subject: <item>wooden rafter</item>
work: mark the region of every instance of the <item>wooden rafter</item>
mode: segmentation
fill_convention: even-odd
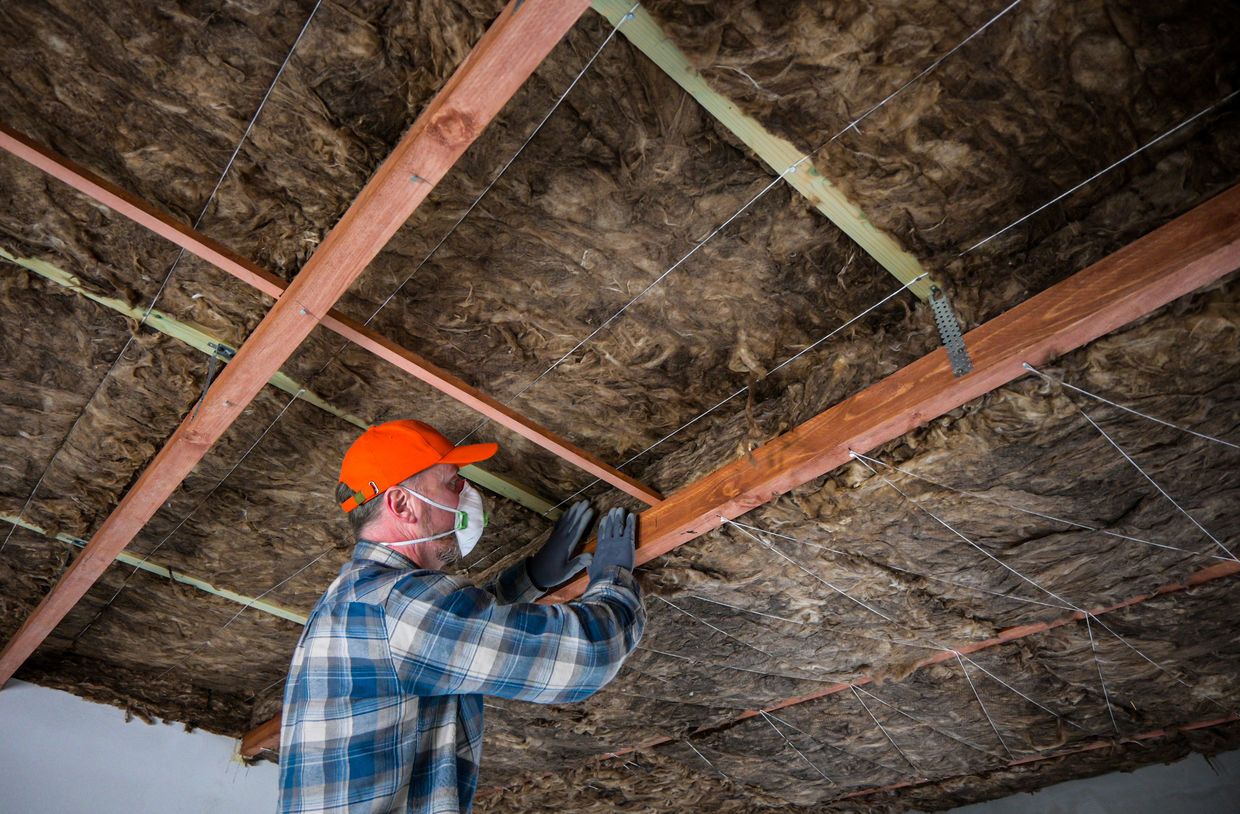
[[[641,513],[637,564],[644,564],[760,506],[850,461],[850,451],[866,453],[1026,374],[1024,362],[1038,366],[1090,342],[1240,268],[1240,189],[1238,185],[965,335],[975,370],[962,378],[954,377],[944,349],[939,349],[665,499],[663,503]],[[1236,574],[1236,563],[1222,563],[1163,593]],[[581,577],[545,597],[544,602],[563,602],[581,595],[588,581]],[[274,744],[259,737],[272,731],[271,720],[242,740],[250,757]],[[1013,629],[1005,634],[1009,639],[1049,629],[1044,625]]]
[[[631,12],[634,16],[620,25],[633,7],[629,0],[593,0],[592,8],[610,21],[612,25],[700,104],[702,108],[748,147],[777,174],[781,174],[800,160],[805,153],[790,142],[771,133],[758,121],[742,112],[734,103],[712,88],[688,59],[667,37],[658,23],[640,6]],[[883,267],[923,300],[929,300],[932,284],[919,260],[903,248],[892,236],[875,226],[845,194],[820,173],[811,159],[785,178],[787,182]]]
[[[663,498],[658,492],[477,389],[452,374],[332,308],[321,320],[322,325],[507,429],[648,505],[656,505]],[[217,268],[278,300],[289,286],[287,282],[209,238],[64,157],[0,124],[0,147]],[[420,195],[429,191],[431,185],[420,182]]]
[[[511,1],[369,182],[202,399],[148,466],[57,583],[0,653],[0,686],[7,681],[89,589],[167,499],[331,308],[587,8],[586,0]]]
[[[35,258],[17,257],[0,246],[0,259],[24,268],[48,281],[80,295],[108,309],[140,322],[145,314],[144,309],[118,298],[101,295],[90,290],[75,276],[51,263]],[[461,474],[480,486],[516,502],[537,513],[555,519],[562,513],[550,500],[534,492],[532,488],[513,478],[495,473],[475,464],[461,468]],[[208,355],[218,355],[221,350],[235,354],[236,348],[196,326],[180,320],[158,309],[153,309],[145,316],[147,326]],[[270,385],[364,430],[369,426],[364,420],[327,401],[285,373],[277,372],[269,381]]]

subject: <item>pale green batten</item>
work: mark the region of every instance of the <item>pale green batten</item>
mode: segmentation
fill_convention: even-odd
[[[921,299],[929,300],[933,283],[929,277],[912,282],[926,273],[919,260],[901,247],[895,239],[872,224],[863,212],[826,178],[819,173],[812,159],[800,164],[794,172],[783,175],[805,155],[791,143],[770,133],[760,122],[745,114],[731,101],[711,88],[688,59],[667,37],[657,22],[640,6],[632,12],[633,17],[619,25],[633,7],[631,0],[593,0],[592,8],[607,19],[627,39],[688,93],[712,116],[744,143],[775,172],[784,176],[786,181],[881,265]]]
[[[255,610],[302,625],[306,624],[307,616],[276,604],[217,587],[206,581],[175,570],[169,567],[127,552],[121,552],[115,560],[153,574],[225,599]],[[85,547],[87,541],[64,534],[51,534],[36,525],[12,516],[0,515],[0,521],[20,527],[50,540],[56,540],[79,549]]]
[[[35,258],[17,257],[0,246],[0,259],[6,260],[126,317],[141,321],[145,311],[120,299],[101,295],[91,291],[74,275],[48,262]],[[496,474],[474,465],[461,468],[462,475],[483,488],[512,500],[539,514],[555,519],[562,513],[550,502],[519,481]],[[205,354],[230,357],[237,350],[198,327],[175,318],[157,309],[152,309],[145,323],[150,327],[184,343]],[[329,403],[282,372],[277,372],[270,380],[271,385],[359,428],[366,429],[369,425],[362,419]]]

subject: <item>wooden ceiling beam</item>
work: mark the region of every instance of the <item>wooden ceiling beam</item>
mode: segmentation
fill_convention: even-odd
[[[746,513],[850,461],[850,451],[865,453],[1027,374],[1022,364],[1043,365],[1240,268],[1240,186],[1236,186],[970,332],[964,339],[975,362],[974,371],[957,379],[942,347],[742,457],[687,486],[641,514],[637,565],[647,563]],[[1094,612],[1100,614],[1237,573],[1240,564],[1228,562],[1215,565],[1179,584]],[[1076,613],[1055,622],[1013,628],[986,642],[961,647],[961,652],[972,652],[1076,621]],[[242,739],[246,757],[273,747],[271,720]],[[565,602],[582,594],[588,582],[582,577],[545,596],[543,602]],[[772,709],[808,701],[848,687],[843,683],[801,698],[787,699]]]
[[[92,537],[89,543],[0,653],[0,686],[7,681],[78,602],[179,485],[337,301],[584,12],[587,0],[512,0],[392,152],[225,369]]]
[[[320,320],[322,325],[501,426],[648,505],[656,505],[663,497],[655,490],[619,470],[436,365],[333,308]],[[0,123],[0,147],[78,191],[278,301],[289,285],[283,279],[104,179]],[[420,193],[428,192],[431,186],[422,182]]]

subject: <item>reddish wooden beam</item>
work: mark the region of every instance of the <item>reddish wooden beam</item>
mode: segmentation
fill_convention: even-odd
[[[588,5],[587,0],[512,0],[370,180],[335,227],[212,385],[199,406],[186,418],[53,588],[0,653],[0,685],[4,684],[89,589],[178,486],[336,302],[569,29]]]
[[[241,743],[240,752],[242,756],[252,758],[257,756],[264,751],[274,751],[279,745],[282,716],[278,714],[244,735]]]
[[[522,437],[650,506],[661,502],[661,494],[494,399],[418,355],[333,309],[322,318],[322,325]],[[282,279],[86,169],[0,124],[0,147],[55,178],[269,296],[279,299],[289,285]]]
[[[721,525],[720,514],[732,519],[850,460],[849,450],[868,452],[900,435],[1025,374],[1023,362],[1038,365],[1081,346],[1240,267],[1240,189],[1239,185],[967,334],[965,339],[975,364],[974,372],[957,380],[941,348],[740,459],[690,485],[641,514],[641,542],[636,562],[643,564]],[[1210,567],[1186,581],[1099,611],[1103,613],[1236,573],[1240,565],[1229,561]],[[960,647],[968,654],[1077,620],[1076,614],[1054,622],[1013,628],[988,641]],[[546,596],[543,601],[565,601],[580,595],[587,581],[581,578]],[[848,688],[844,683],[774,705],[771,710],[819,698]],[[925,659],[921,667],[951,657],[947,652]],[[259,751],[276,743],[246,739]],[[760,714],[752,710],[741,715],[738,720]]]

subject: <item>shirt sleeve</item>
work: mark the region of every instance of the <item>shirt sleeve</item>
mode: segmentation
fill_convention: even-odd
[[[545,593],[534,584],[528,573],[528,558],[524,558],[503,571],[493,580],[484,585],[482,589],[494,595],[499,605],[527,602],[533,602]]]
[[[478,694],[549,704],[584,700],[610,681],[639,642],[646,622],[639,589],[631,572],[615,566],[592,584],[581,598],[564,604],[544,605],[529,603],[501,604],[493,594],[468,584],[429,599],[410,598],[386,609],[390,648],[397,671],[409,692],[423,696]]]

